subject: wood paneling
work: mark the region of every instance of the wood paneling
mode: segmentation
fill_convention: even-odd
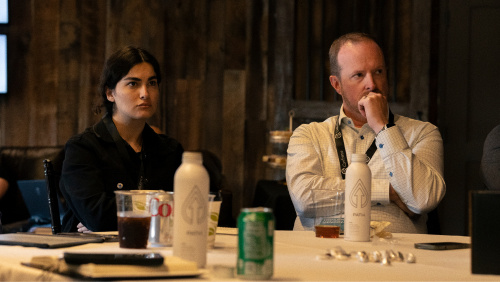
[[[411,81],[410,62],[412,56],[411,35],[412,2],[408,1],[389,0],[385,1],[362,0],[344,1],[316,0],[296,0],[295,27],[295,45],[294,70],[295,100],[312,101],[341,101],[340,97],[336,95],[329,82],[328,77],[330,73],[328,51],[334,39],[347,32],[364,32],[375,36],[385,53],[389,71],[389,82],[391,86],[391,101],[408,103],[410,95],[409,81]],[[419,3],[429,4],[428,0]],[[424,36],[429,33],[420,33]]]
[[[105,1],[85,1],[73,0],[79,5],[80,11],[79,11],[81,26],[78,33],[80,50],[79,51],[79,64],[77,68],[79,72],[79,84],[74,88],[67,91],[73,91],[79,95],[76,101],[78,108],[73,108],[74,114],[73,119],[76,124],[77,132],[81,132],[91,124],[95,123],[101,117],[94,114],[92,108],[95,104],[97,88],[99,81],[99,77],[105,57],[106,43],[106,28],[107,6]],[[68,134],[75,134],[74,126]],[[58,139],[59,144],[65,142],[65,139]]]
[[[228,176],[227,181],[228,186],[233,190],[234,204],[233,214],[237,214],[237,207],[242,205],[244,197],[243,185],[245,170],[245,162],[242,161],[245,159],[245,93],[245,72],[240,70],[226,70],[224,74],[223,107],[223,123],[224,131],[222,141],[223,150],[222,159],[223,164],[232,164],[229,166],[223,166],[223,173]]]
[[[205,77],[207,82],[204,86],[204,98],[205,98],[202,127],[210,130],[202,130],[202,141],[204,148],[221,157],[223,152],[222,145],[222,135],[224,131],[223,126],[213,126],[222,124],[223,118],[223,99],[222,99],[224,83],[224,51],[225,46],[224,41],[225,34],[224,29],[224,21],[220,20],[225,16],[225,0],[215,0],[209,2],[207,6],[207,21],[211,23],[207,28],[206,72]]]
[[[30,88],[28,94],[28,118],[29,122],[28,131],[28,144],[38,146],[46,144],[53,144],[57,142],[57,96],[59,81],[59,64],[58,55],[60,32],[59,17],[54,17],[53,14],[60,14],[59,5],[59,1],[55,0],[47,1],[35,1],[33,12],[33,26],[38,31],[32,34],[32,40],[30,45],[30,49],[36,49],[37,53],[29,57],[29,74],[28,76]],[[47,132],[56,133],[56,134],[46,134]],[[43,21],[43,25],[36,24]],[[45,46],[42,48],[37,48],[40,46]]]
[[[328,84],[328,49],[334,38],[348,31],[361,30],[381,36],[392,65],[397,68],[398,90],[403,92],[398,99],[409,101],[408,84],[399,88],[411,79],[410,66],[419,60],[401,60],[400,56],[407,56],[406,49],[417,48],[409,41],[426,37],[412,37],[410,24],[413,8],[412,1],[336,0],[291,1],[287,0],[86,0],[28,0],[24,1],[11,1],[11,25],[2,28],[9,33],[10,93],[0,97],[0,146],[22,146],[63,145],[68,138],[96,122],[101,117],[93,114],[92,109],[102,65],[106,57],[117,48],[129,44],[143,47],[155,55],[162,65],[162,76],[160,110],[151,120],[169,135],[179,140],[187,150],[207,149],[221,158],[228,183],[234,194],[234,213],[251,202],[256,181],[266,177],[266,167],[261,157],[272,152],[267,133],[272,130],[286,130],[289,124],[288,111],[295,108],[300,115],[297,120],[308,121],[337,113],[341,102]],[[427,42],[421,42],[419,52],[425,52]],[[424,32],[428,24],[419,25],[419,32]],[[424,85],[427,74],[420,67]],[[316,100],[308,104],[302,100]],[[420,9],[429,9],[420,5]]]

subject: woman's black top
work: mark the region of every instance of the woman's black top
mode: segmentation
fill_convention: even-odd
[[[173,191],[173,177],[182,160],[183,148],[177,141],[162,134],[157,134],[146,124],[143,133],[143,141],[142,152],[136,153],[129,144],[120,137],[110,117],[106,115],[102,120],[82,133],[70,138],[65,147],[65,156],[61,175],[60,188],[69,208],[64,216],[62,224],[63,232],[72,232],[77,230],[76,226],[80,222],[93,231],[112,231],[117,230],[117,212],[114,190],[133,190],[137,189]]]

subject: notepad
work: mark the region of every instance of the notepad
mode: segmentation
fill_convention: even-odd
[[[205,272],[202,270],[198,269],[195,262],[189,261],[173,256],[168,256],[164,257],[164,264],[157,266],[131,265],[120,265],[98,264],[93,263],[78,265],[67,264],[64,260],[53,256],[37,256],[32,258],[30,262],[24,262],[23,265],[57,273],[73,277],[80,277],[94,279],[128,279],[151,278],[184,277],[197,277]]]
[[[17,245],[29,247],[48,248],[59,248],[68,247],[90,243],[101,243],[105,241],[105,238],[99,237],[70,236],[58,235],[45,235],[25,233],[9,233],[7,234],[0,234],[0,245]]]

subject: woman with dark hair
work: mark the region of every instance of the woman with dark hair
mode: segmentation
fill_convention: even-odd
[[[110,56],[106,62],[102,73],[99,89],[101,103],[96,109],[96,114],[104,107],[106,112],[101,121],[77,135],[69,139],[65,147],[65,156],[61,175],[60,188],[70,208],[63,218],[63,232],[80,231],[78,232],[118,230],[114,190],[156,189],[173,191],[173,176],[182,159],[183,148],[177,141],[162,134],[156,134],[146,122],[157,110],[159,98],[159,84],[161,80],[161,74],[158,62],[151,54],[143,49],[129,46],[119,50]]]

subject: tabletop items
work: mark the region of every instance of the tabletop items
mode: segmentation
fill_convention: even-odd
[[[311,189],[311,195],[313,200],[315,216],[314,222],[316,234],[316,237],[325,238],[339,238],[340,234],[344,234],[344,196],[345,194],[343,190],[336,190],[331,187],[320,187],[317,189]]]
[[[288,281],[329,281],[333,279],[341,281],[462,281],[498,281],[498,275],[479,275],[471,272],[471,249],[445,250],[441,251],[416,249],[413,244],[424,242],[451,242],[470,243],[471,237],[440,235],[394,233],[391,239],[374,238],[369,242],[354,242],[341,239],[325,239],[315,237],[314,231],[284,231],[278,230],[274,232],[273,257],[273,280]],[[119,248],[118,242],[87,244],[75,247],[52,249],[0,245],[0,280],[11,281],[41,280],[41,276],[48,277],[47,272],[24,266],[20,263],[35,263],[34,257],[48,256],[62,259],[64,252],[99,253],[160,253],[168,261],[173,255],[172,247],[163,247],[134,250]],[[199,270],[194,262],[198,274],[203,273],[199,281],[242,281],[235,273],[238,255],[238,233],[236,228],[218,228],[214,249],[208,249],[206,270]],[[47,280],[56,281],[69,281],[69,277],[51,273]],[[104,274],[113,275],[126,273],[114,270]],[[318,259],[328,253],[329,259]],[[148,275],[161,275],[151,271]],[[382,265],[385,256],[387,264]],[[170,275],[167,271],[162,275]]]
[[[366,154],[352,154],[351,163],[347,168],[346,172],[345,187],[345,209],[344,232],[344,239],[350,241],[366,242],[370,240],[370,225],[371,203],[371,171],[367,164],[367,158]]]
[[[173,242],[173,206],[174,196],[173,192],[162,191],[157,193],[151,201],[150,205],[151,213],[151,221],[149,239],[149,244],[154,247],[172,246]]]
[[[272,278],[274,270],[274,216],[271,209],[259,207],[261,208],[243,208],[238,218],[238,247],[237,274],[239,278],[246,279],[259,280]]]
[[[50,248],[61,248],[74,246],[91,243],[101,243],[106,241],[106,238],[102,236],[80,236],[58,235],[46,235],[27,233],[8,233],[6,234],[0,234],[0,245],[18,245],[27,247]]]
[[[55,273],[77,278],[96,279],[127,279],[181,277],[193,277],[201,275],[205,272],[197,268],[196,263],[173,256],[165,256],[162,265],[121,264],[85,263],[86,264],[70,263],[62,258],[54,256],[35,256],[28,262],[24,262],[23,265],[44,270],[50,273]]]
[[[184,152],[182,162],[174,176],[174,222],[173,255],[181,258],[197,262],[198,268],[204,268],[206,264],[207,253],[208,215],[208,203],[207,198],[209,194],[209,176],[207,171],[202,164],[202,154],[195,152]]]
[[[416,263],[416,256],[412,253],[407,253],[406,258],[403,253],[399,251],[397,252],[391,249],[390,250],[374,251],[371,252],[361,251],[346,252],[342,247],[338,246],[334,248],[325,250],[327,252],[316,257],[319,260],[325,260],[336,259],[341,261],[345,260],[356,259],[360,262],[366,263],[369,262],[379,263],[382,265],[389,266],[393,262],[397,262]]]
[[[117,217],[118,227],[119,243],[121,248],[126,248],[143,249],[147,248],[150,228],[151,218],[150,204],[158,191],[156,190],[130,190],[128,191],[115,191],[117,208]]]
[[[184,152],[182,164],[177,170],[174,176],[174,192],[168,192],[160,190],[121,190],[115,191],[116,197],[118,224],[118,232],[121,248],[144,249],[149,246],[158,247],[173,246],[174,255],[184,259],[197,262],[199,268],[204,268],[206,263],[207,245],[213,248],[220,206],[220,202],[214,202],[214,195],[209,195],[209,176],[202,163],[202,154],[198,152]]]

